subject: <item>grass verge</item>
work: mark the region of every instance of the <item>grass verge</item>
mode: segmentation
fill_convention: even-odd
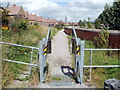
[[[33,28],[29,27],[29,29],[27,30],[22,30],[19,32],[13,32],[9,30],[2,30],[2,38],[3,36],[2,41],[5,42],[12,43],[24,45],[37,47],[39,46],[39,42],[42,38],[46,36],[47,32],[47,29],[41,28],[43,27],[39,27]],[[18,78],[20,74],[24,72],[28,72],[28,70],[26,66],[24,65],[3,61],[2,64],[2,87],[4,87],[8,85],[11,81]],[[5,59],[7,59],[19,61],[29,63],[30,61],[30,59],[31,49],[25,48],[14,46],[7,45],[3,45],[2,48],[2,57]],[[33,80],[37,77],[33,77],[37,75],[36,71],[37,70],[33,69],[32,70],[34,74],[34,76],[33,74],[31,78],[29,78],[27,77],[23,79],[19,79],[22,80]],[[37,52],[39,52],[34,50],[33,57],[33,62],[36,62],[37,56]]]
[[[104,86],[104,81],[107,79],[111,79],[113,78],[120,79],[119,74],[120,76],[120,73],[118,69],[119,68],[114,68],[114,67],[112,68],[92,68],[92,78],[91,76],[92,80],[90,81],[89,79],[90,79],[89,75],[90,77],[90,68],[84,68],[84,82],[88,82],[89,80],[90,82],[90,84],[99,88],[103,88]],[[114,51],[93,51],[92,61],[92,65],[120,65],[118,58],[119,58],[119,54],[118,53],[120,52]],[[90,51],[85,51],[84,61],[84,65],[90,65]],[[85,41],[85,48],[96,48],[93,46],[93,42],[91,41]],[[75,68],[75,61],[74,56],[75,55],[71,54],[72,56],[72,68]],[[70,49],[71,40],[71,36],[68,36],[68,39],[69,47]]]
[[[104,81],[107,79],[111,79],[113,78],[120,79],[120,77],[118,77],[120,73],[119,74],[118,68],[110,67],[108,68],[92,68],[92,77],[91,77],[92,79],[90,83],[95,86],[99,88],[103,88],[104,86]],[[118,59],[118,53],[115,51],[110,52],[112,51],[93,51],[92,61],[92,65],[117,65],[119,64]],[[84,64],[85,65],[90,65],[90,51],[85,51]],[[88,68],[84,68],[84,74],[86,78],[85,77],[85,81],[88,81],[86,80],[91,78],[89,78],[90,72],[89,74],[90,69]],[[85,49],[86,48],[94,48],[93,43],[92,41],[86,41]]]

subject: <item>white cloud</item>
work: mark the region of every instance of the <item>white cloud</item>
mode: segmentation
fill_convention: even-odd
[[[96,19],[99,14],[103,11],[104,6],[106,3],[110,3],[114,1],[115,0],[25,0],[27,1],[23,0],[14,0],[15,1],[13,2],[19,3],[23,1],[24,2],[28,2],[24,4],[22,2],[21,4],[25,9],[26,10],[29,12],[36,13],[36,14],[46,18],[54,18],[60,20],[65,20],[63,19],[67,16],[68,17],[68,21],[79,21],[81,19],[87,19],[87,17],[90,17],[92,21],[93,20]],[[12,2],[13,0],[0,0],[1,1],[6,2],[4,1],[14,3]],[[68,2],[64,5],[58,4],[61,2]]]

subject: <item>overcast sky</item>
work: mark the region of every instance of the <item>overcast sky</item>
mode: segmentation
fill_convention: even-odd
[[[65,21],[65,17],[67,17],[68,23],[69,21],[72,22],[77,22],[81,19],[82,20],[87,19],[87,17],[90,17],[92,21],[96,19],[101,12],[103,11],[104,7],[105,4],[107,3],[111,5],[114,0],[25,0],[27,1],[23,0],[0,0],[0,1],[5,2],[10,2],[11,4],[16,3],[18,5],[22,5],[26,11],[31,12],[29,13],[34,13],[45,18],[51,18],[59,20],[61,20]]]

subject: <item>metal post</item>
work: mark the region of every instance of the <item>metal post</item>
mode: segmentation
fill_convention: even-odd
[[[92,54],[93,50],[90,50],[90,66],[92,66]],[[90,75],[89,79],[91,80],[91,77],[92,67],[90,67]]]
[[[77,82],[81,83],[80,82],[80,70],[81,72],[80,68],[81,64],[80,66],[81,62],[80,64],[80,55],[77,53],[76,52],[77,50],[75,50],[75,55],[76,63],[76,69],[77,75],[76,79],[77,77]],[[80,40],[81,39],[77,38],[76,45],[77,47],[80,46]],[[80,48],[79,51],[80,53]],[[76,47],[74,48],[76,49]]]
[[[44,82],[43,73],[43,63],[44,59],[43,54],[43,41],[40,41],[39,54],[39,71],[40,75],[39,73],[40,77],[39,80],[40,78],[40,83],[43,83]]]
[[[84,67],[83,69],[84,65],[84,47],[85,41],[80,41],[81,47],[80,51],[81,55],[80,56],[80,83],[83,84],[83,71]]]
[[[32,60],[33,52],[34,49],[32,47],[31,51],[30,62],[30,64],[32,64]],[[30,66],[29,71],[30,76],[32,71],[32,66]]]
[[[42,82],[45,82],[45,72],[46,60],[46,55],[44,55],[44,49],[43,52],[43,58],[42,63],[43,61],[42,65],[43,69],[42,67],[43,71],[43,79],[44,81]],[[46,43],[47,43],[45,38],[43,38],[43,50],[46,45]]]

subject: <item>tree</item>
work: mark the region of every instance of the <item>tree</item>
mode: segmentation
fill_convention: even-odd
[[[87,28],[92,28],[92,24],[90,20],[91,20],[89,16],[88,18],[87,24]]]
[[[2,12],[2,25],[8,26],[9,22],[8,12],[9,13],[6,9],[5,9],[2,7],[1,6]]]
[[[81,20],[80,19],[78,23],[81,28],[84,27],[84,22]]]
[[[94,23],[96,29],[100,29],[100,19],[96,19]]]
[[[99,32],[99,37],[95,37],[94,40],[95,38],[94,43],[95,47],[98,48],[108,48],[109,46],[108,47],[109,43],[108,45],[109,41],[109,34],[108,30],[101,30],[100,34]]]
[[[120,30],[120,17],[119,19],[120,15],[120,1],[116,2],[114,2],[112,6],[111,6],[107,4],[105,6],[103,11],[98,17],[95,21],[95,25],[97,29],[98,27],[99,26],[101,25],[99,24],[104,24],[105,27],[109,27],[109,29],[116,30]]]
[[[112,19],[111,17],[112,23],[111,21],[112,24],[113,25],[109,27],[112,29],[120,30],[120,1],[117,2],[114,2],[112,7],[111,7]]]

